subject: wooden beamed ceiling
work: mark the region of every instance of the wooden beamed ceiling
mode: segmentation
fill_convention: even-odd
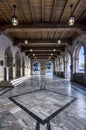
[[[8,36],[12,38],[14,42],[13,42],[16,46],[20,47],[23,52],[31,58],[33,58],[33,53],[34,53],[40,58],[44,58],[49,57],[50,54],[53,53],[52,58],[54,58],[58,55],[63,51],[65,51],[65,50],[67,46],[71,46],[74,39],[78,36],[84,33],[86,34],[86,0],[0,0],[0,29],[1,33],[5,33]],[[11,21],[11,17],[13,14],[13,4],[17,5],[16,6],[16,15],[18,19],[19,24],[15,27],[12,26]],[[70,27],[68,24],[68,19],[71,13],[70,4],[73,4],[73,8],[72,13],[75,17],[75,25]],[[28,39],[28,44],[26,45],[24,44],[24,40],[27,39]],[[57,42],[60,37],[61,41],[61,44],[57,44],[59,43]],[[53,50],[55,47],[56,51],[54,53]],[[32,48],[33,52],[28,51]],[[27,31],[27,35],[25,34]]]

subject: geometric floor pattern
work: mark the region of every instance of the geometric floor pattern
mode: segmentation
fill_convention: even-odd
[[[46,90],[41,90],[39,89],[38,91],[28,92],[27,94],[23,94],[22,96],[22,94],[18,96],[11,97],[11,100],[24,110],[34,118],[35,118],[35,119],[40,121],[40,123],[44,124],[46,123],[62,111],[71,104],[77,99],[75,98],[73,98],[73,97],[62,94],[57,93],[44,89]]]
[[[46,118],[51,116],[51,118],[53,113],[57,114],[50,120],[51,124],[51,130],[86,130],[86,98],[85,94],[86,92],[84,89],[84,95],[81,91],[77,90],[77,86],[76,85],[72,85],[70,81],[56,77],[56,76],[51,77],[47,76],[31,76],[31,77],[19,85],[14,87],[12,90],[8,90],[4,91],[3,89],[0,89],[0,130],[35,130],[37,120],[31,115],[27,112],[23,110],[21,106],[20,107],[19,104],[21,105],[33,113],[38,117],[43,120],[47,119]],[[46,90],[40,90],[40,87],[41,85],[46,86]],[[45,125],[41,125],[41,130],[46,130],[46,122]],[[18,104],[14,103],[11,99],[10,101],[10,97],[18,103],[20,103]],[[59,111],[58,114],[56,113],[54,113],[58,111]],[[63,107],[66,105],[67,105],[65,108]]]

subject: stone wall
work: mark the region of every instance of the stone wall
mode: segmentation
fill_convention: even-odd
[[[27,58],[26,57],[24,53],[23,54],[17,46],[13,46],[13,41],[4,34],[0,34],[0,62],[3,61],[3,65],[0,64],[0,81],[3,81],[5,77],[5,71],[7,71],[6,64],[5,50],[6,50],[9,46],[12,52],[13,58],[13,79],[17,78],[16,77],[16,75],[15,71],[16,73],[15,68],[16,70],[15,63],[16,60],[15,57],[16,52],[20,52],[19,53],[21,57],[21,66],[20,67],[21,71],[21,75],[19,76],[22,76],[22,57],[24,57],[26,61],[26,59],[27,59],[28,63],[29,64],[31,64],[28,62],[30,62],[29,58]],[[30,74],[30,69],[29,71],[30,67],[29,67],[25,70],[25,74]],[[26,63],[25,66],[26,68]],[[27,65],[29,66],[30,66],[30,65]]]
[[[65,72],[66,68],[65,68],[67,65],[65,62],[65,57],[67,53],[68,51],[70,53],[71,57],[71,67],[70,65],[71,72],[70,70],[71,75],[71,79],[70,80],[79,84],[86,86],[86,34],[84,34],[80,35],[79,37],[76,37],[78,38],[73,41],[73,45],[71,47],[67,47],[64,53],[61,53],[60,56],[59,56],[58,55],[56,59],[54,60],[57,60],[58,58],[58,57],[59,57],[60,60],[60,57],[63,56],[64,57],[64,74],[62,71],[62,74],[60,68],[60,64],[59,62],[59,67],[54,66],[56,67],[54,68],[59,68],[59,70],[58,70],[54,73],[60,77],[67,77],[65,75],[66,73]],[[79,46],[83,46],[85,50],[85,55],[84,53],[85,57],[85,68],[83,69],[85,69],[84,73],[80,73],[76,72],[75,68],[75,64],[74,60],[76,60],[74,53],[74,51],[77,45],[77,48]]]

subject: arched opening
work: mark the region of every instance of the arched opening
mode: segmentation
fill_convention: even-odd
[[[11,50],[10,47],[8,47],[5,52],[5,66],[6,64],[5,73],[5,80],[12,80],[13,78],[13,55]]]
[[[45,65],[46,70],[45,71],[45,75],[53,75],[53,62],[51,61],[47,61]]]
[[[22,58],[22,76],[26,75],[25,74],[25,61],[23,56]]]
[[[76,61],[76,72],[83,73],[84,73],[85,67],[85,57],[84,48],[85,47],[81,46],[77,48],[76,51],[76,59],[75,57]]]
[[[34,61],[32,65],[32,74],[35,75],[40,75],[40,62],[38,61]]]
[[[69,52],[67,52],[65,58],[65,78],[67,79],[71,79],[71,56]]]
[[[15,56],[15,61],[16,73],[16,78],[20,77],[21,75],[21,58],[19,52],[17,52]]]

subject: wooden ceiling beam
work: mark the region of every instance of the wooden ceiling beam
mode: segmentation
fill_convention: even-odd
[[[57,51],[57,48],[55,52],[53,52],[53,49],[52,48],[48,48],[47,50],[42,49],[44,50],[40,49],[33,49],[32,47],[33,51],[31,53],[30,51],[30,47],[29,49],[25,49],[25,50],[22,48],[23,49],[22,52],[23,50],[26,54],[26,52],[34,54],[37,53],[52,53],[61,52],[62,51],[60,47]],[[60,50],[59,51],[59,49],[60,49]]]
[[[40,55],[50,55],[51,57],[51,53],[49,52],[35,52],[35,56]],[[33,55],[33,54],[29,52],[28,51],[29,55]],[[56,55],[56,53],[53,53],[53,55]]]
[[[50,57],[48,56],[39,56],[38,55],[37,60],[41,59],[47,59],[48,60],[49,59],[49,60],[52,60],[53,58],[53,60],[59,55],[61,54],[56,54],[58,55],[50,58],[51,59],[48,58]],[[36,60],[35,58],[30,56],[30,58],[29,55],[27,56],[32,60]]]
[[[29,48],[37,47],[41,47],[42,48],[46,46],[46,48],[51,47],[52,48],[65,46],[66,47],[69,45],[67,44],[59,44],[61,45],[56,44],[58,45],[54,44],[49,43],[51,44],[44,44],[46,45],[42,44],[38,43],[39,44],[32,44],[34,45],[30,44],[27,45],[23,44],[16,45],[19,47],[28,47],[26,48],[31,47]]]
[[[64,21],[63,20],[64,15],[67,8],[70,3],[70,0],[66,0],[66,2],[62,13],[59,21],[60,22]]]
[[[25,47],[20,47],[21,49],[21,51],[26,51],[30,52],[30,49],[32,49],[32,53],[39,52],[37,51],[41,52],[43,51],[44,52],[53,52],[54,47],[47,47],[49,48],[45,47],[30,47],[26,46],[28,47],[23,46]],[[56,51],[54,52],[60,51],[64,51],[65,47],[63,46],[61,47],[55,47]]]
[[[0,10],[0,14],[7,23],[8,23],[8,20],[3,12]]]
[[[44,22],[44,0],[42,0],[42,22]]]
[[[44,43],[42,44],[47,43],[47,44],[50,43],[57,43],[58,39],[59,38],[53,39],[29,39],[28,37],[28,41],[29,43],[27,44],[40,43]],[[24,40],[26,39],[14,39],[14,45],[18,45],[20,43],[24,43]],[[71,44],[72,40],[70,39],[61,39],[61,43],[66,43],[71,45],[72,43]]]
[[[62,52],[60,51],[58,51],[58,52],[51,56],[50,54],[44,54],[46,55],[40,54],[36,54],[35,56],[31,55],[27,52],[27,53],[24,54],[29,55],[29,57],[33,57],[33,58],[37,57],[35,58],[40,57],[49,57],[47,58],[52,57],[53,58],[54,57],[58,57],[56,56]]]
[[[51,22],[53,22],[54,17],[56,9],[56,6],[57,0],[54,0],[53,9],[52,11]]]
[[[32,20],[34,23],[35,20],[34,9],[33,10],[32,0],[29,0],[29,3],[32,16]]]
[[[51,56],[51,54],[52,53],[35,53],[35,56],[32,55],[34,54],[30,54],[29,52],[24,53],[27,54],[28,54],[28,55],[33,57],[44,56],[48,56],[53,57],[54,56],[58,56],[56,55],[60,52],[58,51],[59,52],[55,53]]]
[[[32,24],[25,24],[27,25],[23,24],[20,24],[16,27],[14,27],[10,24],[1,24],[0,22],[1,27],[0,25],[0,30],[4,31],[5,30],[7,32],[11,32],[9,33],[14,32],[22,32],[20,31],[27,32],[46,32],[47,31],[52,32],[56,32],[54,31],[59,32],[63,31],[66,32],[67,31],[76,32],[80,34],[83,32],[81,31],[86,31],[86,26],[84,25],[78,24],[71,27],[69,25],[61,24],[57,24],[59,25],[55,24],[43,23],[44,24],[39,23],[35,24],[30,23]]]
[[[86,12],[86,9],[85,9],[78,18],[77,20],[80,20]]]
[[[2,31],[5,30],[12,32],[16,31],[14,30],[18,31],[22,31],[22,29],[25,30],[33,32],[34,31],[39,31],[37,32],[46,31],[51,31],[49,32],[56,31],[60,31],[58,32],[65,31],[75,31],[80,32],[82,30],[86,30],[86,26],[83,24],[75,24],[74,26],[70,26],[67,24],[62,23],[64,24],[58,24],[58,26],[56,22],[56,24],[48,23],[32,23],[24,24],[20,24],[16,27],[14,27],[10,24],[2,23],[0,23],[0,29],[2,29]]]
[[[77,14],[77,11],[80,10],[80,6],[83,2],[83,5],[86,4],[86,2],[82,1],[84,0],[79,0],[79,1],[76,6],[73,12],[72,13],[73,15]],[[78,20],[80,18],[78,17],[75,19]],[[84,9],[85,9],[85,8],[84,7]]]
[[[12,12],[12,8],[9,1],[8,0],[4,0],[5,5],[6,5],[9,10],[10,14]]]
[[[26,22],[25,15],[24,16],[22,5],[20,0],[17,0],[17,3],[22,17],[24,22]]]

